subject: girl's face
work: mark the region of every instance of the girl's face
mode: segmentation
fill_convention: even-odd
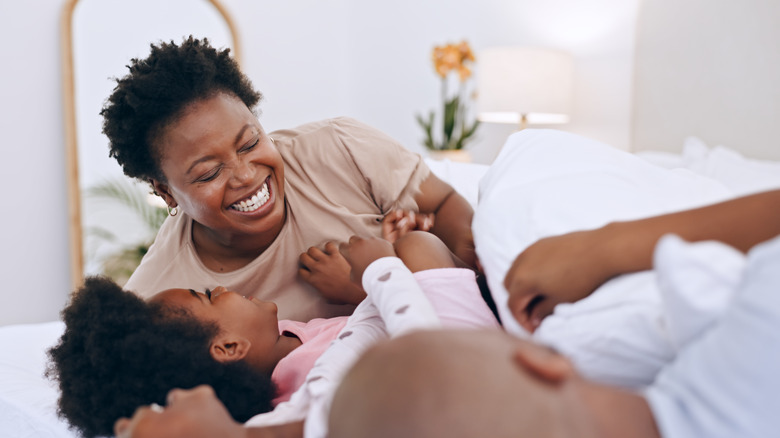
[[[219,93],[213,97],[190,104],[180,117],[163,130],[155,142],[160,158],[160,167],[168,181],[151,181],[155,188],[171,206],[177,206],[209,231],[214,238],[227,245],[237,241],[247,243],[246,237],[251,235],[250,244],[257,241],[267,244],[275,238],[284,222],[284,166],[281,157],[270,138],[266,135],[257,119],[241,100],[231,94]]]
[[[215,323],[220,330],[211,343],[231,343],[235,341],[238,349],[241,342],[248,341],[248,353],[241,358],[255,368],[270,375],[278,360],[283,357],[278,324],[276,304],[242,296],[234,292],[228,291],[223,287],[218,287],[213,290],[202,293],[189,289],[169,289],[154,296],[148,301],[185,309],[199,321]]]

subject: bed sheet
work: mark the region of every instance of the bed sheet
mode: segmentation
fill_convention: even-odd
[[[56,404],[58,395],[56,384],[44,377],[47,362],[46,351],[57,342],[64,329],[64,324],[58,321],[48,323],[6,326],[0,328],[0,344],[4,347],[0,352],[0,427],[1,435],[5,437],[23,437],[70,438],[78,436],[68,429],[68,424],[57,417]]]

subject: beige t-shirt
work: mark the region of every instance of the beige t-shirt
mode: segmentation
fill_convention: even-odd
[[[380,131],[349,118],[338,118],[307,124],[294,129],[271,132],[285,165],[285,192],[287,219],[279,235],[267,250],[243,268],[227,273],[215,272],[207,268],[196,253],[192,240],[192,219],[185,214],[169,217],[159,231],[154,244],[125,286],[145,298],[168,288],[190,288],[200,291],[220,285],[237,292],[277,303],[280,319],[307,321],[315,317],[326,317],[349,314],[354,307],[328,304],[315,289],[297,276],[299,255],[312,246],[322,247],[327,241],[345,241],[352,235],[381,236],[381,218],[389,211],[396,208],[417,209],[414,199],[420,184],[430,173],[421,156],[411,152]]]

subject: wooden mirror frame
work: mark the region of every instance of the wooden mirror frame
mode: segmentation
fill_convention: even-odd
[[[66,185],[68,201],[68,218],[69,228],[71,282],[74,290],[82,285],[84,274],[84,261],[83,238],[81,211],[81,191],[79,181],[79,166],[77,136],[77,130],[73,44],[73,15],[79,0],[68,0],[64,6],[61,27],[61,36],[63,107],[65,146]],[[231,17],[221,3],[217,0],[204,0],[212,4],[225,21],[232,39],[232,49],[233,57],[241,66],[241,47],[237,29]]]

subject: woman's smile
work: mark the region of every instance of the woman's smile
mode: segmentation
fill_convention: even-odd
[[[271,187],[271,179],[269,175],[265,180],[259,190],[245,198],[230,205],[229,209],[244,213],[253,213],[257,212],[263,214],[268,210],[273,209],[273,195],[274,193]],[[263,207],[268,207],[264,209]]]

